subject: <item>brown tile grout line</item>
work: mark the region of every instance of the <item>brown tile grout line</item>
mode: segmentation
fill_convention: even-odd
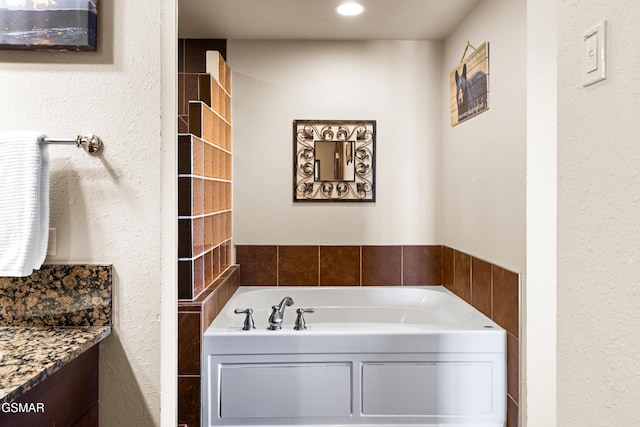
[[[441,266],[440,277],[441,284],[444,288],[444,245],[440,245],[440,264]]]
[[[455,257],[456,251],[457,250],[453,249],[452,256],[452,280],[451,287],[452,287],[451,291],[453,292],[456,288],[456,255]]]
[[[494,266],[495,265],[491,264],[491,270],[490,268],[491,273],[490,286],[491,306],[490,311],[492,321],[494,318]]]
[[[360,245],[360,267],[359,271],[360,277],[359,276],[360,282],[360,286],[362,286],[362,245]]]
[[[473,258],[470,254],[469,257],[470,264],[469,277],[470,285],[469,289],[470,293],[469,298],[469,304],[473,306]]]
[[[400,257],[401,255],[400,264],[400,285],[401,287],[404,286],[404,245],[400,245],[401,250]]]
[[[199,315],[200,313],[200,311],[181,311],[179,308],[178,313],[179,314],[195,314]]]
[[[186,68],[186,41],[187,40],[183,39],[182,44],[182,67],[183,73]]]

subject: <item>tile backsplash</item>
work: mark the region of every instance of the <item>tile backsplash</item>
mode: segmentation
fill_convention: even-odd
[[[241,286],[285,286],[289,285],[326,286],[377,286],[442,285],[442,246],[303,246],[249,245],[236,245],[236,263],[241,266],[240,273]]]

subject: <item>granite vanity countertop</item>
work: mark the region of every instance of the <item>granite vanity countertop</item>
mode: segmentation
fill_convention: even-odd
[[[108,336],[111,332],[111,326],[61,327],[21,327],[7,326],[0,328],[0,351],[3,355],[0,365],[0,403],[11,402],[35,386],[78,356]]]

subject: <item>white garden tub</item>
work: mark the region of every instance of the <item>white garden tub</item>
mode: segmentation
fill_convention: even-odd
[[[495,323],[443,287],[240,287],[204,334],[202,370],[203,426],[284,426],[293,425],[316,426],[447,426],[504,427],[506,416],[506,332]],[[286,308],[282,330],[268,330],[271,308],[287,296],[291,297],[295,304]],[[313,308],[316,312],[305,314],[307,330],[293,330],[297,308]],[[252,308],[256,329],[243,331],[244,315],[234,313],[235,309]]]

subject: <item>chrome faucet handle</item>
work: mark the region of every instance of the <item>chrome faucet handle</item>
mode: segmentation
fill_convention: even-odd
[[[304,313],[314,313],[316,309],[310,308],[299,308],[295,311],[297,312],[297,317],[295,323],[294,329],[297,330],[305,330],[307,329],[306,324],[304,317]]]
[[[243,310],[241,309],[236,309],[233,311],[237,314],[245,314],[246,316],[244,322],[243,330],[248,330],[255,329],[255,326],[254,321],[252,317],[253,311],[251,308],[248,308]]]

